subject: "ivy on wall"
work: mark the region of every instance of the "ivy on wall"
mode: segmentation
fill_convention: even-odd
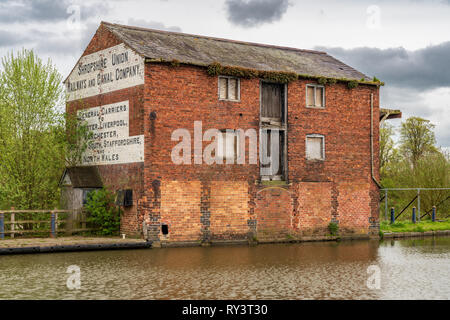
[[[217,76],[221,75],[247,79],[257,78],[267,80],[273,82],[286,84],[301,79],[306,79],[315,80],[322,85],[333,85],[338,82],[347,83],[348,88],[351,89],[356,88],[359,84],[363,84],[381,86],[385,84],[375,77],[371,80],[362,79],[358,81],[358,80],[343,78],[335,78],[302,74],[297,74],[293,72],[283,71],[264,71],[248,68],[233,66],[225,66],[216,61],[206,66],[208,75],[213,76]],[[147,62],[168,64],[172,67],[178,67],[183,64],[194,65],[190,63],[184,63],[177,60],[166,60],[162,58],[158,59],[146,59]]]

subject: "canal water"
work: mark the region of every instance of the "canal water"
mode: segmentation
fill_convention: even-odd
[[[140,250],[67,253],[30,255],[0,256],[0,299],[450,299],[450,237],[388,241],[367,241],[291,244],[273,244],[254,246],[175,248]],[[76,284],[71,277],[77,274],[66,273],[70,266],[78,266],[80,271],[80,289],[69,290],[66,283]]]

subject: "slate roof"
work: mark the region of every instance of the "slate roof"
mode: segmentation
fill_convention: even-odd
[[[367,81],[372,81],[369,77],[338,60],[324,52],[245,42],[202,36],[134,27],[103,22],[101,23],[126,44],[146,58],[170,62],[176,60],[182,63],[200,66],[207,66],[214,62],[218,62],[222,65],[240,67],[265,71],[278,71],[293,72],[299,75],[355,80],[359,81],[363,78]]]

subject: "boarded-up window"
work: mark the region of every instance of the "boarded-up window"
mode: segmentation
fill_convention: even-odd
[[[227,99],[228,93],[228,78],[219,78],[219,95],[220,99]]]
[[[219,137],[218,142],[217,155],[218,157],[224,159],[222,160],[230,159],[228,160],[235,159],[236,159],[238,155],[238,135],[235,131],[229,130],[227,131],[225,130],[220,132],[222,133]]]
[[[312,160],[324,160],[325,157],[324,152],[325,148],[324,147],[324,137],[319,135],[311,135],[306,137],[306,155],[307,159]]]
[[[284,85],[268,83],[262,83],[262,98],[261,117],[264,118],[275,119],[280,122],[282,122],[283,116],[284,96],[283,91],[284,93]]]
[[[285,178],[287,161],[285,152],[286,144],[286,138],[287,132],[285,126],[286,105],[285,96],[285,90],[286,86],[283,84],[261,82],[261,98],[260,153],[260,174],[262,180],[281,180]]]
[[[235,78],[225,77],[219,77],[219,99],[224,100],[239,100],[239,79]]]
[[[284,173],[285,161],[285,151],[284,153],[285,139],[286,131],[277,129],[264,129],[259,133],[261,134],[260,141],[260,171],[262,176],[274,178],[276,175],[280,181]]]
[[[316,87],[316,106],[321,107],[323,107],[324,95],[324,88],[322,87]]]
[[[229,94],[228,99],[233,100],[238,100],[238,79],[234,78],[230,78],[228,79],[229,89]]]
[[[310,86],[307,86],[307,105],[310,106],[315,106],[315,88]]]
[[[307,106],[310,107],[324,107],[325,105],[325,89],[323,86],[315,85],[307,85],[306,88],[306,98]]]

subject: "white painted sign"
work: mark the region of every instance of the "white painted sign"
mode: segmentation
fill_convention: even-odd
[[[144,59],[123,44],[121,44],[110,48],[82,57],[77,64],[65,83],[68,96],[68,101],[72,101],[127,88],[139,85],[144,84]]]
[[[78,117],[87,123],[89,130],[93,133],[93,137],[88,143],[87,149],[82,156],[81,165],[85,166],[130,163],[144,161],[144,135],[133,136],[129,136],[129,101],[116,103],[77,111]]]

